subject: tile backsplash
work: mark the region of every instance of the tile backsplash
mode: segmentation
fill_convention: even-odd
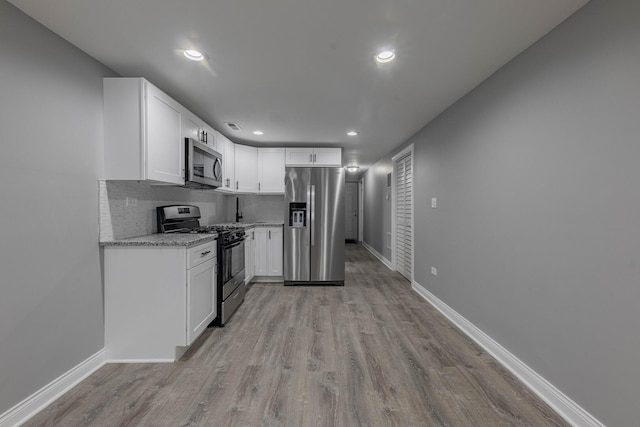
[[[132,181],[111,181],[99,180],[100,222],[100,242],[102,242],[157,233],[156,207],[174,204],[186,204],[198,206],[201,212],[200,224],[205,225],[235,221],[236,197],[239,198],[240,211],[243,215],[242,222],[270,221],[282,222],[284,215],[284,197],[280,195],[226,195],[209,190],[197,190],[166,186],[158,186]]]
[[[284,195],[252,195],[232,195],[228,196],[227,209],[227,218],[230,222],[235,220],[236,206],[236,197],[238,197],[239,203],[239,209],[243,216],[242,222],[272,221],[279,222],[284,221]]]
[[[108,241],[151,234],[157,232],[156,215],[156,207],[165,205],[178,204],[186,204],[199,206],[201,213],[201,224],[211,224],[229,221],[227,205],[231,202],[231,197],[208,190],[196,190],[176,187],[160,186],[154,186],[144,183],[125,181],[111,181],[99,180],[100,218],[100,241]]]

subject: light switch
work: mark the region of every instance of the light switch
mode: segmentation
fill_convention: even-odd
[[[431,200],[431,206],[432,208],[436,208],[437,206],[437,201],[436,197],[433,197]]]
[[[435,276],[437,276],[437,270],[436,268],[432,266],[431,269],[431,274]]]

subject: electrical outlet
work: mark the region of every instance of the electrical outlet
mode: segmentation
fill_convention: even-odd
[[[437,276],[437,270],[436,268],[432,266],[431,269],[431,274],[435,276]]]
[[[437,201],[436,197],[433,197],[431,200],[431,208],[436,208],[437,206]]]
[[[133,207],[137,206],[138,199],[131,197],[126,197],[126,206],[130,206]]]

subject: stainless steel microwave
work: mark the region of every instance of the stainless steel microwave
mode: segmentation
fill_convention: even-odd
[[[219,188],[222,184],[222,155],[205,144],[192,138],[185,138],[185,186],[190,188],[209,189]]]

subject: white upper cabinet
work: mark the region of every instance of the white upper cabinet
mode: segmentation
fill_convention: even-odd
[[[258,149],[254,147],[236,144],[235,147],[235,193],[258,193]]]
[[[190,138],[200,140],[201,130],[202,125],[199,118],[193,114],[189,112],[184,112],[182,119],[182,132],[184,138]]]
[[[140,78],[104,78],[105,178],[113,180],[147,180],[160,183],[184,185],[184,139],[182,127],[184,107],[144,79]]]
[[[200,131],[200,141],[204,142],[208,146],[212,149],[216,151],[220,152],[218,145],[217,136],[218,133],[212,128],[205,123],[204,122]]]
[[[215,132],[217,144],[217,151],[222,154],[222,173],[223,177],[222,184],[216,191],[227,193],[233,193],[235,188],[235,144],[219,132]]]
[[[182,124],[182,132],[184,138],[191,138],[204,143],[212,149],[218,151],[216,141],[216,131],[211,128],[206,123],[186,109],[183,113]]]
[[[336,167],[341,167],[342,165],[341,148],[317,148],[295,147],[293,148],[286,148],[286,166],[297,166]]]
[[[286,166],[313,166],[313,148],[288,148],[287,146],[286,150]]]
[[[285,160],[285,148],[260,147],[258,150],[258,192],[261,194],[284,194]]]
[[[342,165],[341,148],[314,148],[314,166],[322,166],[341,167]]]

